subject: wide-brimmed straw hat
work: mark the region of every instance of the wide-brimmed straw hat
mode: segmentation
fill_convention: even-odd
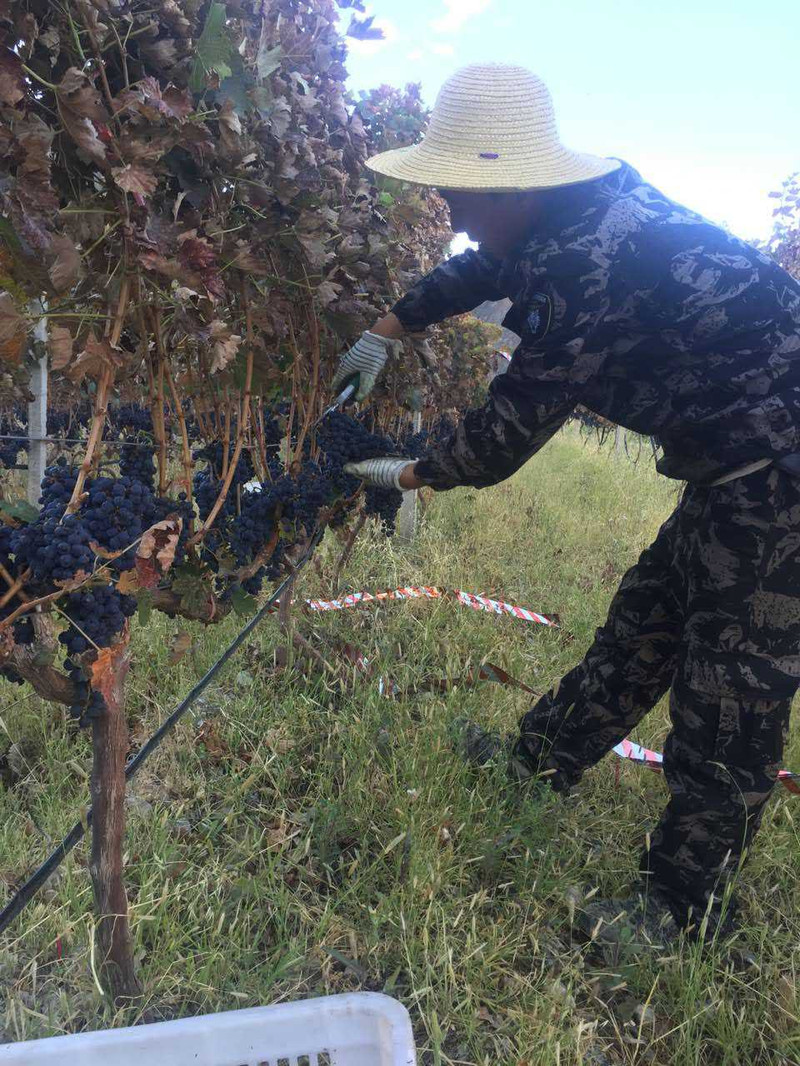
[[[432,112],[428,130],[420,144],[377,154],[366,163],[376,173],[411,183],[443,188],[491,192],[548,188],[585,182],[612,172],[620,166],[619,161],[572,151],[559,142],[551,94],[542,80],[524,67],[487,63],[467,66],[455,72],[442,86]]]

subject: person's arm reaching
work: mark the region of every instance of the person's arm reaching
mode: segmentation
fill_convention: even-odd
[[[416,463],[413,473],[416,479],[439,490],[461,486],[486,487],[508,478],[550,439],[565,421],[578,402],[579,386],[560,374],[549,381],[542,354],[518,348],[507,372],[492,379],[488,401],[481,407],[467,412],[459,423],[451,439],[433,450],[429,456]]]
[[[509,477],[552,437],[579,402],[584,386],[603,367],[605,352],[595,333],[609,306],[609,265],[599,251],[594,254],[572,253],[560,263],[563,269],[557,287],[532,269],[527,306],[545,307],[548,318],[545,333],[538,330],[523,339],[506,373],[495,377],[490,386],[488,400],[483,406],[466,413],[450,440],[433,449],[429,456],[417,462],[380,470],[380,476],[390,476],[396,486],[407,489],[426,484],[440,490],[461,486],[486,487]],[[354,473],[371,479],[373,471],[358,463]]]
[[[391,310],[406,332],[421,332],[430,325],[472,310],[487,300],[501,300],[506,295],[497,288],[497,278],[501,265],[499,260],[480,250],[467,249],[464,253],[451,257],[417,282]]]
[[[531,270],[530,289],[540,307],[546,302],[549,322],[543,334],[538,331],[530,338],[524,336],[506,373],[493,378],[486,404],[465,414],[451,439],[433,450],[430,456],[415,464],[414,477],[440,490],[465,485],[479,488],[492,485],[512,475],[556,433],[578,403],[585,384],[597,373],[604,361],[604,353],[594,334],[609,306],[609,265],[601,253],[574,253],[562,263],[568,267],[555,285]]]
[[[362,400],[369,395],[391,352],[392,342],[400,340],[406,332],[419,332],[433,323],[474,308],[487,299],[499,299],[503,296],[496,290],[496,276],[500,263],[484,253],[469,250],[451,258],[423,278],[398,302],[390,313],[376,322],[341,359],[332,383],[332,391],[337,394],[349,379],[358,376],[357,399]]]

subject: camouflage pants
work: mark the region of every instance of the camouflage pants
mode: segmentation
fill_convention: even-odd
[[[772,467],[714,488],[689,487],[653,543],[623,579],[607,618],[582,662],[524,716],[515,753],[540,770],[551,769],[554,788],[566,787],[626,736],[670,688],[671,732],[666,742],[664,769],[671,797],[640,866],[653,888],[664,895],[681,925],[719,899],[726,878],[735,871],[756,830],[779,769],[792,698],[800,683],[800,482]]]

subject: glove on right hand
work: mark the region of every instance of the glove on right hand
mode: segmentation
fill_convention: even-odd
[[[338,394],[350,378],[358,376],[357,400],[361,401],[365,400],[374,387],[377,378],[386,363],[393,341],[370,332],[366,330],[356,343],[340,360],[332,385],[334,394]]]

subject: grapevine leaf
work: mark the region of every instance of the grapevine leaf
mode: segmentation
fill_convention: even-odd
[[[166,573],[173,564],[183,524],[182,519],[178,516],[173,516],[156,523],[143,533],[137,552],[137,557],[145,560],[152,559],[158,563],[161,573]]]
[[[257,606],[255,598],[249,594],[239,585],[236,585],[231,594],[231,602],[234,612],[240,616],[246,616],[252,614],[256,610]]]
[[[373,25],[375,16],[369,16],[359,20],[354,14],[346,32],[347,36],[360,40],[380,40],[384,39],[385,35],[384,31],[379,27]]]
[[[121,594],[130,594],[137,593],[141,588],[139,580],[139,576],[136,569],[124,570],[120,575],[117,584],[117,591]]]
[[[138,584],[141,589],[153,589],[158,583],[160,576],[157,565],[152,558],[148,558],[144,559],[137,555],[135,559],[135,570]]]
[[[112,168],[112,175],[117,185],[125,191],[139,197],[144,198],[154,193],[157,187],[158,180],[154,173],[147,169],[141,164],[131,163],[122,167]]]
[[[210,371],[212,375],[226,368],[235,356],[241,342],[241,336],[232,333],[231,328],[221,321],[216,319],[211,323],[210,336],[212,347],[212,360]]]
[[[17,309],[11,296],[8,292],[1,292],[0,297],[0,362],[4,361],[17,364],[19,362],[26,338],[26,321]]]
[[[55,257],[49,269],[49,274],[53,287],[57,293],[62,294],[73,288],[79,278],[81,262],[78,250],[74,242],[69,236],[61,234],[53,238],[51,249]]]
[[[7,515],[11,519],[25,523],[31,523],[36,521],[39,515],[39,509],[25,500],[10,501],[4,500],[0,500],[0,513]]]
[[[69,329],[61,325],[50,323],[48,333],[48,345],[50,356],[50,367],[52,371],[59,371],[64,370],[71,360],[73,352],[73,339]]]
[[[266,46],[266,42],[261,40],[256,58],[256,65],[259,78],[263,80],[276,71],[281,65],[284,55],[283,48],[279,45],[271,49]]]
[[[21,61],[11,50],[4,46],[0,50],[0,103],[7,105],[14,105],[24,98],[25,92],[25,85]]]
[[[185,656],[192,646],[192,640],[191,635],[186,631],[182,630],[175,633],[170,642],[170,649],[167,663],[171,666],[177,665]]]
[[[84,377],[99,378],[104,369],[108,367],[119,369],[122,365],[123,360],[121,351],[112,347],[109,338],[104,336],[99,340],[92,331],[87,338],[85,348],[66,371],[66,376],[76,383],[80,382]]]
[[[206,77],[208,73],[216,73],[220,81],[231,75],[232,71],[230,64],[233,48],[226,29],[226,6],[221,3],[211,3],[203,29],[195,48],[195,57],[189,81],[189,87],[194,92],[202,92],[206,86]]]
[[[189,567],[184,567],[175,574],[172,583],[172,589],[180,598],[182,608],[192,615],[201,615],[208,605],[210,590],[206,580],[202,573]]]

